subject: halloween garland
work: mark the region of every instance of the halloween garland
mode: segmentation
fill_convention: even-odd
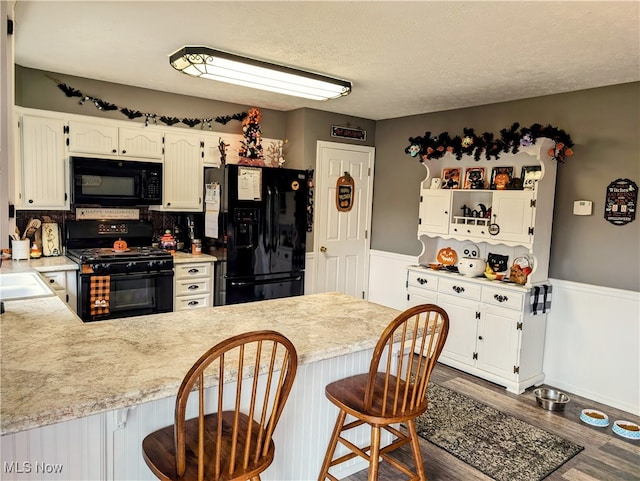
[[[119,110],[124,115],[131,120],[145,116],[145,126],[151,122],[157,125],[158,120],[170,126],[180,122],[192,128],[198,124],[202,124],[201,129],[207,125],[208,129],[212,130],[212,121],[225,125],[232,120],[242,121],[247,116],[247,112],[242,112],[234,114],[230,116],[220,116],[213,118],[205,118],[201,119],[193,118],[185,118],[181,119],[176,117],[160,116],[154,113],[145,113],[125,107],[120,107],[114,104],[107,102],[102,99],[87,95],[78,90],[63,83],[57,83],[57,85],[69,98],[76,97],[80,98],[79,102],[82,106],[85,102],[92,102],[98,110],[107,111]]]
[[[409,137],[410,145],[403,150],[412,157],[418,157],[421,163],[426,160],[439,159],[448,152],[454,155],[458,161],[465,155],[473,156],[476,162],[483,156],[488,160],[499,159],[501,153],[517,153],[520,147],[534,145],[538,137],[545,137],[555,141],[555,146],[548,152],[551,157],[560,162],[564,162],[565,158],[573,155],[573,143],[570,136],[562,130],[550,125],[544,127],[540,124],[534,124],[529,127],[522,127],[516,122],[508,129],[501,129],[499,138],[494,138],[494,134],[487,132],[477,136],[472,128],[464,128],[462,136],[451,137],[447,132],[443,132],[436,136],[432,136],[431,132],[427,131],[422,137]]]

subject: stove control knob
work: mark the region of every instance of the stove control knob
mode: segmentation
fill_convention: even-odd
[[[156,263],[157,265],[156,261],[149,261],[148,264],[148,268],[151,269],[157,268]]]
[[[105,272],[111,271],[111,264],[107,263],[103,263],[102,265],[101,263],[102,271]]]
[[[131,271],[136,265],[136,263],[134,262],[129,262],[125,265],[125,269],[128,271]]]
[[[98,273],[102,272],[101,269],[101,265],[99,264],[90,264],[91,269],[94,273]]]

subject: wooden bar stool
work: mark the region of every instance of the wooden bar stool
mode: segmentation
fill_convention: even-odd
[[[213,347],[201,356],[187,373],[178,391],[175,409],[175,423],[145,436],[142,445],[143,457],[151,470],[160,480],[259,481],[260,475],[273,461],[275,448],[272,436],[293,384],[297,368],[297,353],[292,343],[285,336],[273,331],[254,331],[229,338]],[[213,390],[218,398],[213,401],[218,411],[205,415],[205,387],[217,384]],[[187,403],[196,383],[198,417],[186,420]],[[204,372],[208,367],[211,374],[205,378]]]
[[[358,456],[369,461],[369,481],[377,480],[380,457],[413,480],[426,480],[414,419],[427,410],[427,389],[430,376],[445,343],[449,327],[449,315],[441,308],[431,303],[410,308],[395,318],[383,332],[374,350],[368,374],[356,375],[336,381],[326,386],[325,393],[328,399],[340,409],[319,477],[319,481],[338,479],[329,473],[330,468]],[[360,448],[342,436],[343,432],[367,423],[371,428],[370,446]],[[416,472],[389,455],[390,452],[407,443],[411,444]],[[380,444],[381,428],[387,431],[397,438],[391,444],[381,449]],[[333,456],[338,442],[349,448],[351,452],[334,460]],[[407,338],[402,345],[396,367],[392,369],[394,353],[393,344]],[[406,423],[408,435],[392,425]],[[346,422],[347,415],[354,417],[354,421]],[[406,362],[403,353],[408,353]]]

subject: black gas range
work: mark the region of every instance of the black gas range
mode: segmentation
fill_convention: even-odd
[[[78,279],[78,313],[85,322],[173,311],[173,257],[170,253],[160,249],[150,247],[153,234],[153,227],[150,222],[134,220],[124,220],[110,221],[71,221],[66,223],[65,236],[67,257],[79,264]],[[125,248],[117,241],[127,242]]]

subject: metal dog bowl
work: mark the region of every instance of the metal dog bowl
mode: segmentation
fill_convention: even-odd
[[[562,411],[570,400],[569,396],[562,392],[554,389],[546,388],[536,388],[534,391],[538,405],[549,411]]]

